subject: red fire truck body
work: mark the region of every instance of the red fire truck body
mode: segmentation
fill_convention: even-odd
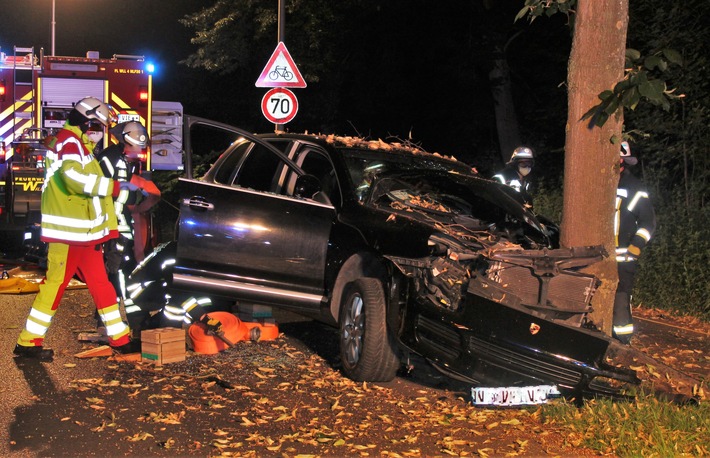
[[[40,194],[44,176],[43,163],[44,152],[43,141],[46,136],[54,133],[63,126],[67,116],[77,101],[84,97],[93,96],[111,105],[118,114],[118,122],[139,121],[151,132],[152,128],[152,74],[143,56],[115,55],[111,58],[100,58],[96,52],[88,52],[86,57],[36,56],[33,48],[14,47],[12,56],[0,52],[0,212],[0,216],[11,220],[15,217],[27,218],[35,212],[39,212]],[[150,151],[147,152],[143,170],[151,170]]]

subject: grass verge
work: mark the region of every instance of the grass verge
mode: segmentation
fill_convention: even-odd
[[[634,402],[623,402],[600,399],[586,401],[582,407],[577,407],[571,403],[560,401],[542,407],[541,418],[545,424],[552,424],[569,430],[568,439],[573,446],[587,447],[603,454],[612,454],[622,457],[647,457],[710,456],[710,405],[706,402],[696,405],[682,406],[659,400],[650,395],[639,395]]]

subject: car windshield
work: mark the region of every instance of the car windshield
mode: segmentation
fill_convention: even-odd
[[[481,178],[471,171],[470,167],[462,163],[430,155],[395,152],[352,150],[342,151],[352,180],[354,193],[361,203],[399,212],[404,212],[411,217],[432,222],[436,221],[440,228],[449,227],[453,231],[464,226],[467,230],[496,232],[517,243],[529,246],[548,243],[546,231],[523,206],[516,196],[514,191],[506,192],[505,187]]]
[[[380,177],[419,171],[423,173],[437,172],[442,173],[471,174],[471,168],[465,164],[427,154],[416,154],[395,151],[385,152],[375,152],[353,149],[344,149],[343,154],[356,195],[360,201],[365,200],[373,183]]]

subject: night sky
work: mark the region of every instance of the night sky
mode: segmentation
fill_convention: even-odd
[[[182,17],[212,3],[212,1],[188,0],[55,0],[55,54],[63,56],[85,56],[88,50],[99,51],[102,57],[108,58],[115,54],[142,55],[156,63],[159,70],[155,77],[154,87],[157,99],[173,99],[177,90],[175,80],[170,76],[182,67],[176,63],[187,56],[193,49],[189,42],[192,32],[177,22]],[[13,46],[34,47],[37,54],[42,47],[46,55],[51,53],[52,0],[0,0],[0,48],[7,54],[12,54]]]
[[[566,45],[551,44],[560,37],[569,43],[568,31],[561,18],[555,28],[540,20],[531,26],[513,23],[515,4],[499,18],[501,28],[480,13],[480,3],[463,0],[406,2],[395,0],[385,8],[362,9],[363,18],[350,24],[357,34],[358,41],[345,43],[332,80],[321,75],[321,80],[296,91],[300,104],[298,116],[286,126],[289,130],[357,135],[374,138],[412,139],[429,151],[454,155],[491,172],[500,167],[495,120],[486,66],[490,56],[483,43],[487,30],[522,28],[526,31],[508,50],[521,116],[523,136],[533,144],[548,143],[558,151],[564,143],[564,89]],[[268,131],[274,128],[261,114],[260,101],[266,90],[253,86],[274,48],[251,49],[253,68],[225,76],[177,64],[197,49],[189,42],[194,32],[177,21],[215,2],[211,0],[56,0],[55,55],[84,56],[90,49],[107,58],[115,54],[144,55],[159,68],[154,77],[154,100],[182,101],[187,113],[237,125],[251,131]],[[51,53],[52,0],[0,0],[0,48],[11,55],[13,46],[44,48],[45,55]],[[301,71],[309,70],[299,62],[298,47],[287,35],[286,43]],[[269,0],[277,10],[277,0]],[[273,48],[277,33],[274,29]]]

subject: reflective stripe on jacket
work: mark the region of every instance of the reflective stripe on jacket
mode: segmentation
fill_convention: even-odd
[[[41,197],[41,239],[46,242],[59,242],[74,245],[95,245],[118,236],[113,201],[114,181],[104,177],[100,166],[91,153],[89,144],[83,143],[80,129],[67,123],[58,133],[52,149],[48,150],[46,157],[46,174]]]
[[[492,180],[497,181],[511,187],[520,193],[524,202],[530,206],[532,206],[533,201],[531,193],[532,191],[531,187],[530,176],[521,177],[516,167],[512,165],[507,165],[505,168],[493,176]]]
[[[121,182],[127,182],[131,181],[132,173],[123,153],[124,145],[119,143],[111,145],[96,155],[98,161],[105,176]],[[116,216],[118,223],[118,231],[129,240],[133,240],[133,231],[130,213],[126,207],[126,202],[128,198],[127,192],[125,196],[120,196],[114,203]]]
[[[652,237],[656,226],[655,213],[647,193],[643,186],[642,182],[627,170],[623,170],[617,189],[616,208],[614,222],[617,261],[621,262],[635,260],[635,256],[629,255],[628,250],[629,245],[633,245],[642,250]]]

